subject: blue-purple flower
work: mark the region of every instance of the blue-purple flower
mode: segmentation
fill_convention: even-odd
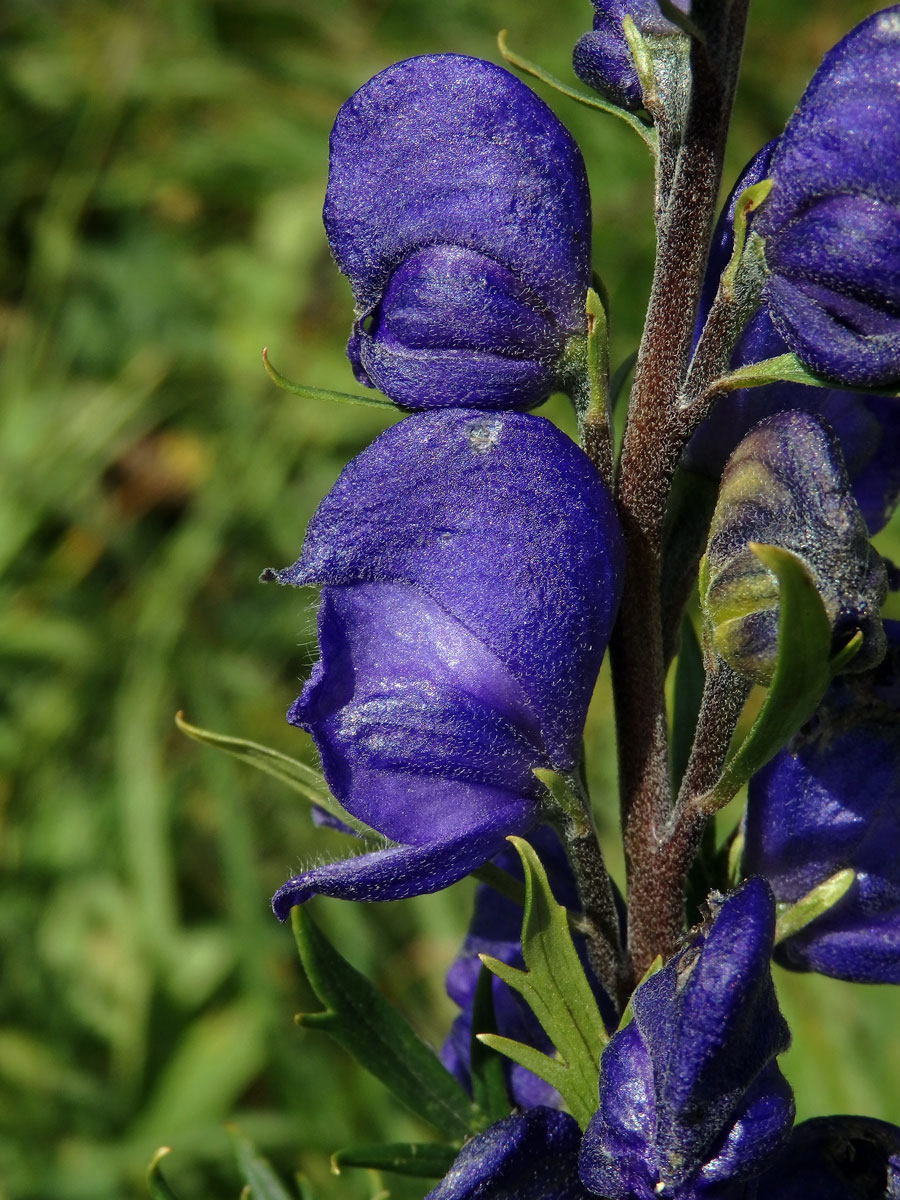
[[[677,27],[663,17],[657,0],[593,0],[594,14],[593,29],[578,40],[573,55],[573,69],[582,80],[614,102],[628,109],[640,108],[643,104],[642,89],[623,28],[625,18],[630,17],[641,34],[652,37],[677,34]],[[691,0],[674,0],[676,7],[686,13],[690,12]]]
[[[543,788],[532,773],[535,766],[570,771],[577,763],[585,714],[618,604],[622,569],[621,534],[610,493],[582,451],[548,421],[523,414],[441,410],[409,418],[390,428],[347,467],[311,521],[301,556],[293,568],[265,574],[285,584],[322,584],[319,620],[320,659],[288,719],[313,734],[330,788],[348,811],[399,846],[305,871],[284,885],[273,901],[278,916],[317,892],[357,900],[395,899],[443,888],[496,855],[508,835],[525,833],[541,819]]]
[[[785,966],[855,981],[900,983],[900,622],[885,621],[889,650],[882,664],[867,674],[836,678],[812,721],[750,782],[745,825],[744,870],[766,876],[779,902],[794,903],[839,870],[853,868],[857,879],[838,904],[780,945],[775,956]]]
[[[633,1020],[612,1038],[600,1060],[599,1108],[586,1131],[580,1157],[580,1177],[590,1192],[610,1200],[698,1200],[702,1197],[740,1198],[741,1184],[763,1170],[788,1136],[795,1116],[791,1091],[774,1060],[789,1044],[789,1033],[777,1005],[770,970],[775,915],[773,898],[766,884],[757,877],[724,900],[708,930],[633,993]]]
[[[353,287],[357,318],[347,351],[359,381],[376,386],[404,408],[458,407],[526,409],[540,403],[560,382],[567,342],[586,330],[585,301],[591,278],[591,219],[587,178],[580,150],[554,114],[532,91],[504,69],[476,58],[446,54],[418,57],[392,65],[365,84],[340,110],[332,133],[330,170],[324,216],[333,255]]]
[[[547,1107],[537,1107],[504,1119],[466,1143],[449,1173],[427,1196],[425,1200],[591,1200],[579,1180],[577,1168],[580,1131],[574,1119],[569,1115]]]
[[[731,454],[750,429],[764,418],[783,411],[802,411],[821,417],[836,433],[856,501],[872,535],[885,525],[900,498],[900,404],[893,397],[783,382],[727,393],[718,400],[710,416],[699,425],[684,454],[683,465],[694,472],[717,479]],[[716,228],[697,322],[698,339],[713,303],[721,274],[729,261],[734,247],[733,225],[736,203],[743,191],[769,175],[777,140],[764,147],[746,167],[727,201]],[[790,349],[776,329],[765,302],[747,325],[732,355],[731,366],[736,368],[786,354]]]
[[[900,1127],[870,1118],[848,1116],[816,1117],[797,1126],[784,1150],[769,1169],[752,1186],[743,1200],[896,1200],[900,1193]]]
[[[765,289],[765,302],[778,333],[806,365],[837,382],[862,386],[886,386],[900,382],[900,5],[869,16],[827,54],[779,140],[769,169],[774,186],[754,225],[765,241],[766,262],[771,273]]]

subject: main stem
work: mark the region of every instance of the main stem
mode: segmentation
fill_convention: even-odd
[[[693,330],[716,209],[728,126],[749,0],[696,0],[697,20],[707,34],[706,48],[692,48],[692,87],[687,116],[676,144],[661,135],[658,179],[666,181],[657,202],[658,252],[645,329],[637,364],[617,482],[617,499],[626,541],[626,571],[621,609],[610,649],[618,736],[623,831],[629,894],[629,946],[633,984],[642,976],[658,953],[667,958],[676,950],[684,929],[682,872],[662,841],[672,811],[660,587],[663,524],[669,492],[686,435],[677,403],[689,363]]]

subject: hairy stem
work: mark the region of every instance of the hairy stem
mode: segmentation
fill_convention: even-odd
[[[660,141],[660,178],[666,182],[657,217],[658,252],[644,335],[637,364],[617,484],[617,497],[627,545],[627,564],[622,605],[611,648],[618,737],[623,830],[629,885],[629,946],[633,981],[639,980],[657,954],[672,955],[683,931],[683,880],[663,840],[672,809],[664,688],[666,665],[663,644],[660,586],[663,527],[668,495],[685,437],[677,403],[688,370],[694,325],[715,214],[727,129],[749,0],[698,0],[697,20],[706,35],[706,49],[694,45],[692,88],[682,136],[676,148]]]

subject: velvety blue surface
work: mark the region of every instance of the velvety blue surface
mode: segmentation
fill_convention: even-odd
[[[465,1144],[449,1173],[427,1196],[425,1200],[589,1200],[588,1194],[579,1182],[577,1171],[577,1157],[581,1131],[572,1116],[546,1107],[538,1107],[502,1120]]]
[[[406,407],[530,408],[544,399],[556,384],[560,357],[569,336],[586,331],[585,300],[591,277],[590,199],[583,159],[573,139],[544,102],[509,72],[486,61],[455,54],[421,56],[392,65],[364,85],[340,110],[332,133],[330,168],[324,218],[334,257],[353,287],[357,319],[347,350],[357,375]]]
[[[654,1200],[659,1194],[678,1200],[741,1195],[734,1186],[759,1172],[788,1135],[795,1114],[791,1092],[773,1059],[789,1045],[789,1033],[777,1006],[770,970],[774,930],[774,902],[768,886],[759,878],[750,880],[724,901],[708,930],[637,990],[632,999],[634,1020],[612,1038],[601,1059],[599,1107],[585,1134],[580,1161],[581,1178],[589,1190],[610,1200]]]
[[[573,52],[573,69],[582,80],[615,103],[630,109],[640,108],[643,102],[640,84],[623,30],[623,20],[629,15],[641,33],[653,35],[676,32],[676,27],[662,16],[656,0],[593,0],[594,12],[593,29],[580,38]],[[691,0],[675,0],[676,6],[686,13],[690,12]]]
[[[464,943],[447,976],[447,992],[461,1009],[442,1050],[442,1060],[468,1091],[470,1087],[470,1044],[472,1032],[472,1006],[482,965],[478,956],[485,953],[520,969],[524,966],[521,947],[522,907],[483,883],[478,888],[472,922]],[[491,978],[497,1033],[552,1054],[551,1042],[525,1000],[497,977]],[[558,836],[549,826],[540,826],[528,836],[540,856],[557,901],[573,912],[580,912],[580,902],[571,869]],[[551,1086],[521,1066],[509,1062],[508,1079],[512,1100],[523,1109],[543,1105],[558,1106],[561,1098]],[[617,1020],[610,1001],[591,973],[581,936],[574,938],[587,976],[608,1027],[614,1028]],[[496,864],[523,880],[520,856],[508,846],[496,858]]]
[[[900,404],[894,398],[786,383],[778,383],[758,388],[740,390],[720,397],[709,417],[698,427],[685,452],[682,464],[690,470],[717,479],[736,445],[758,421],[780,411],[804,411],[821,417],[837,434],[855,498],[871,533],[883,528],[900,499]],[[735,204],[743,190],[768,176],[778,141],[774,140],[766,145],[746,167],[730,195],[717,224],[699,312],[695,341],[699,337],[715,296],[720,276],[733,251],[733,224]],[[775,328],[765,303],[745,328],[732,357],[731,366],[735,368],[785,354],[790,348]]]
[[[352,814],[402,846],[308,871],[287,883],[274,900],[280,915],[316,891],[358,899],[392,899],[445,887],[498,853],[506,836],[527,831],[539,819],[542,788],[531,773],[536,766],[570,770],[577,761],[584,718],[617,608],[622,574],[621,534],[609,492],[580,448],[547,421],[523,414],[441,410],[409,418],[392,427],[349,464],[311,521],[301,557],[293,567],[266,575],[285,584],[323,584],[319,621],[320,659],[288,719],[313,733],[331,790]]]
[[[766,240],[766,259],[772,275],[765,289],[765,300],[779,334],[807,365],[828,377],[850,385],[885,386],[900,381],[900,63],[900,6],[895,5],[865,20],[827,54],[780,139],[770,169],[776,185],[757,218],[756,229]]]
[[[744,870],[766,876],[779,900],[794,902],[837,871],[851,866],[858,876],[847,895],[831,910],[782,944],[775,955],[783,965],[856,981],[900,983],[900,652],[900,622],[886,621],[889,651],[882,665],[867,674],[836,679],[811,723],[750,782],[745,826]]]
[[[900,1193],[900,1128],[882,1121],[864,1117],[834,1116],[813,1119],[798,1125],[779,1160],[748,1189],[746,1200],[896,1200]]]

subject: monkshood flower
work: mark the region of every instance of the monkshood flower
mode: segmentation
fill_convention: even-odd
[[[773,545],[791,551],[803,561],[816,586],[830,621],[836,650],[860,630],[864,641],[848,668],[859,672],[879,662],[886,645],[879,611],[888,589],[883,561],[870,544],[867,527],[855,503],[835,436],[819,419],[804,411],[780,412],[760,422],[742,440],[724,469],[701,576],[701,601],[715,651],[741,674],[763,684],[769,683],[776,662],[779,618],[779,585],[776,577],[752,550],[752,543]]]
[[[739,441],[763,418],[780,411],[800,410],[822,417],[837,435],[855,499],[872,535],[884,526],[900,499],[900,404],[890,397],[782,382],[728,393],[717,402],[711,414],[698,428],[684,454],[683,465],[690,470],[717,480]],[[777,142],[773,141],[758,153],[744,171],[724,208],[715,232],[697,327],[698,339],[713,302],[721,274],[731,258],[734,243],[733,226],[735,205],[743,190],[767,177]],[[732,369],[787,353],[789,348],[775,328],[765,303],[745,328],[731,359]]]
[[[408,418],[389,429],[347,466],[313,518],[298,563],[263,577],[298,586],[322,584],[319,626],[320,659],[287,719],[313,734],[330,788],[350,813],[399,846],[309,870],[284,885],[272,902],[280,918],[315,892],[359,900],[397,899],[446,887],[499,853],[507,835],[527,833],[542,817],[542,787],[532,773],[535,766],[571,771],[578,759],[585,714],[615,615],[621,587],[622,549],[618,519],[608,490],[583,452],[547,420],[522,414],[440,410]]]
[[[577,1171],[580,1130],[574,1119],[567,1114],[545,1107],[537,1107],[499,1121],[484,1133],[473,1138],[464,1146],[449,1173],[427,1196],[425,1200],[590,1200],[589,1194],[580,1183]]]
[[[623,29],[624,18],[630,17],[640,33],[646,36],[665,36],[678,33],[677,27],[663,17],[657,0],[593,0],[594,14],[593,29],[578,40],[573,53],[573,67],[576,74],[586,83],[615,103],[629,109],[642,108],[643,100],[641,86]],[[676,7],[690,14],[691,0],[675,0]]]
[[[856,879],[839,903],[776,948],[776,959],[788,967],[856,981],[900,983],[900,674],[900,622],[885,621],[888,651],[882,664],[864,675],[839,677],[832,684],[812,721],[750,783],[745,825],[743,870],[765,875],[779,901],[795,902],[839,870],[853,868]]]
[[[836,1116],[812,1119],[796,1127],[785,1149],[770,1169],[751,1185],[744,1200],[896,1200],[900,1195],[900,1128],[872,1118]]]
[[[790,1132],[794,1114],[792,1092],[774,1060],[789,1044],[789,1031],[778,1009],[770,972],[775,916],[774,900],[766,883],[756,877],[725,899],[707,931],[636,990],[632,998],[633,1020],[611,1039],[600,1061],[599,1108],[586,1130],[580,1157],[580,1177],[590,1192],[610,1200],[699,1200],[704,1197],[740,1199],[743,1189],[737,1186],[765,1169]]]
[[[477,890],[473,917],[464,944],[447,975],[447,993],[461,1009],[442,1050],[442,1061],[468,1091],[470,1087],[470,1047],[472,1032],[472,1012],[478,978],[483,968],[479,955],[487,954],[521,970],[524,966],[521,945],[522,908],[484,883]],[[494,975],[491,979],[497,1033],[552,1055],[551,1042],[524,998]],[[580,912],[580,901],[573,875],[560,839],[549,826],[541,826],[528,836],[545,867],[556,900],[572,912]],[[543,1105],[557,1106],[561,1100],[555,1089],[522,1066],[508,1062],[508,1084],[512,1099],[521,1109]],[[599,1007],[608,1026],[614,1027],[616,1019],[611,1002],[591,973],[581,935],[574,937],[587,978],[592,984]],[[520,880],[523,876],[520,856],[508,846],[493,861]]]
[[[344,104],[334,125],[324,219],[334,258],[353,287],[357,318],[347,351],[359,381],[379,388],[401,406],[416,409],[443,406],[526,409],[540,403],[559,382],[567,342],[586,330],[585,301],[591,278],[590,200],[584,163],[575,141],[543,101],[506,70],[480,59],[445,53],[398,62],[373,78]]]
[[[887,386],[900,381],[900,6],[895,5],[865,20],[827,54],[779,140],[769,170],[775,186],[753,226],[766,242],[766,262],[771,273],[763,295],[775,326],[790,348],[812,369],[838,382],[862,386]]]

